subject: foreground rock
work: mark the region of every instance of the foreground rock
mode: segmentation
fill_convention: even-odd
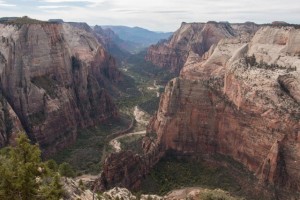
[[[49,23],[30,21],[23,23],[10,23],[0,24],[0,77],[0,87],[3,97],[14,113],[31,140],[40,144],[45,156],[51,155],[74,141],[76,137],[77,129],[91,126],[117,116],[117,110],[106,90],[120,79],[120,72],[116,69],[114,60],[104,49],[88,25],[75,23]],[[0,145],[9,143],[8,134],[1,131]]]
[[[176,190],[170,191],[167,195],[163,196],[145,194],[139,195],[133,195],[130,191],[125,188],[116,187],[112,189],[101,194],[94,194],[89,190],[84,189],[80,189],[77,182],[70,179],[68,179],[68,183],[65,183],[64,188],[68,190],[64,198],[70,200],[75,200],[79,199],[84,200],[94,200],[92,199],[107,200],[109,199],[114,200],[118,199],[129,200],[150,200],[148,199],[155,200],[182,200],[186,199],[197,200],[215,199],[238,200],[242,199],[234,197],[229,194],[229,193],[219,189],[212,190],[208,189],[198,188],[187,188]]]
[[[105,160],[103,166],[103,170],[101,174],[99,179],[96,181],[95,188],[96,191],[104,191],[112,188],[116,186],[121,187],[125,187],[131,189],[138,189],[142,180],[149,171],[158,161],[157,158],[160,156],[152,155],[160,152],[156,151],[152,151],[154,152],[145,156],[135,154],[131,151],[122,151],[117,153],[111,153]]]

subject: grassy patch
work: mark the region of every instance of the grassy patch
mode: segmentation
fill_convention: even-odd
[[[118,140],[121,144],[121,149],[124,150],[130,150],[138,154],[142,154],[143,152],[142,144],[143,136],[141,135],[134,135],[132,136],[124,137]]]
[[[150,114],[153,115],[158,108],[159,100],[160,98],[157,97],[156,90],[149,90],[148,87],[153,87],[154,81],[155,79],[157,84],[164,85],[172,78],[176,75],[169,72],[164,69],[156,67],[152,64],[144,60],[145,54],[147,52],[142,52],[128,58],[123,66],[124,79],[119,85],[119,89],[126,94],[121,97],[117,99],[117,104],[120,109],[128,108],[132,108],[137,105]],[[162,92],[161,88],[158,92]]]
[[[207,166],[200,161],[190,161],[180,160],[173,158],[165,158],[158,163],[153,169],[143,182],[141,188],[142,192],[149,193],[156,193],[161,195],[165,194],[171,190],[176,189],[183,187],[194,187],[196,186],[214,189],[215,188],[220,188],[232,192],[238,192],[241,188],[237,181],[230,174],[229,170],[223,167],[217,167]]]
[[[72,167],[76,170],[77,174],[98,174],[101,169],[101,163],[104,152],[108,152],[109,150],[106,139],[107,136],[120,130],[122,130],[128,127],[130,123],[130,117],[124,116],[119,120],[112,120],[108,123],[104,124],[91,128],[79,130],[77,139],[75,143],[69,147],[59,152],[51,158],[59,164],[65,162],[69,163]]]
[[[126,61],[130,64],[132,64],[131,68],[131,72],[132,71],[139,74],[144,77],[152,80],[155,79],[158,81],[158,84],[164,85],[170,80],[176,76],[175,74],[163,68],[161,68],[157,67],[150,62],[145,61],[145,59],[144,59],[147,53],[148,52],[144,51],[138,54],[134,55],[133,55]]]
[[[142,184],[139,192],[144,193],[152,193],[162,195],[164,195],[172,190],[189,187],[195,187],[206,188],[212,190],[213,194],[209,193],[203,197],[210,199],[214,199],[220,194],[214,193],[215,189],[221,189],[230,193],[238,197],[242,197],[248,199],[256,199],[258,200],[271,199],[268,193],[262,194],[255,185],[257,182],[253,174],[246,170],[241,164],[226,156],[219,155],[209,158],[215,160],[212,162],[206,162],[202,160],[198,160],[186,158],[180,159],[174,157],[170,154],[169,156],[161,160],[151,171],[142,182]],[[213,197],[215,198],[208,198]]]
[[[141,109],[142,109],[151,115],[155,115],[153,114],[158,110],[159,106],[160,98],[155,96],[146,101],[140,104],[139,105]]]

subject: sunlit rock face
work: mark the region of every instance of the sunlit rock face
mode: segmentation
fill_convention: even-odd
[[[223,38],[214,45],[204,54],[195,50],[191,50],[186,57],[185,63],[179,77],[174,79],[169,82],[161,99],[159,109],[156,115],[151,121],[148,132],[157,134],[157,147],[163,151],[171,151],[181,155],[211,156],[217,153],[228,156],[241,163],[255,174],[261,184],[274,186],[279,189],[278,198],[284,199],[299,195],[300,187],[300,106],[299,102],[300,86],[300,30],[292,26],[263,26],[253,34],[230,35],[224,34]],[[162,61],[157,60],[160,64],[169,63],[168,58],[161,57]],[[198,34],[202,29],[189,38],[187,43],[194,43],[193,36]],[[232,25],[233,31],[237,29]]]
[[[106,52],[89,26],[83,23],[38,23],[34,24],[18,24],[14,25],[0,24],[1,35],[0,36],[0,61],[1,91],[5,100],[12,109],[20,123],[27,133],[32,141],[38,142],[45,156],[52,154],[58,150],[73,142],[76,137],[77,128],[87,127],[101,122],[111,117],[117,117],[117,110],[109,95],[106,90],[120,79],[120,73],[116,68],[114,59]],[[1,145],[9,140],[1,134],[0,140]]]
[[[155,65],[160,67],[169,69],[169,70],[178,74],[184,65],[187,59],[190,52],[194,52],[201,56],[207,52],[208,52],[210,48],[216,46],[221,39],[229,38],[233,38],[239,36],[243,38],[254,33],[258,30],[258,25],[253,23],[235,24],[230,25],[229,23],[207,22],[209,23],[182,23],[180,28],[174,33],[172,37],[168,40],[163,41],[155,45],[153,45],[149,48],[146,56],[146,60],[150,61]]]

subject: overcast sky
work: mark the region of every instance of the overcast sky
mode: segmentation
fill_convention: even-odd
[[[52,18],[60,18],[66,21],[86,22],[91,25],[115,25],[138,26],[158,31],[174,31],[180,26],[181,22],[194,22],[219,21],[240,22],[251,21],[259,23],[266,23],[274,21],[285,21],[291,23],[300,23],[300,1],[298,0],[200,0],[0,0],[0,16],[22,16],[26,15],[30,17],[45,20]]]

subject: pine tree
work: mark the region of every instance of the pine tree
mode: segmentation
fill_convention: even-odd
[[[15,199],[26,200],[42,200],[59,199],[62,195],[62,187],[60,186],[58,173],[48,168],[46,164],[42,162],[41,157],[41,152],[38,145],[32,145],[29,140],[26,136],[26,134],[20,134],[18,138],[16,139],[17,143],[15,147],[9,147],[1,151],[0,156],[0,199],[15,200]],[[48,191],[52,194],[48,196]]]

